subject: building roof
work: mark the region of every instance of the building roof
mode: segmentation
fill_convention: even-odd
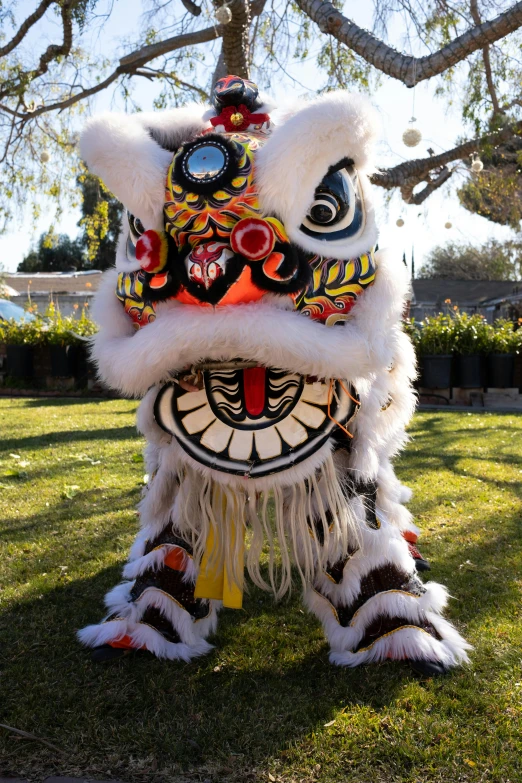
[[[501,299],[515,293],[522,293],[522,282],[508,281],[460,280],[448,280],[436,278],[432,279],[414,279],[412,283],[414,295],[414,303],[419,304],[432,304],[442,306],[448,298],[454,304],[461,306],[483,304],[489,300]]]
[[[98,270],[88,270],[88,271],[64,273],[18,273],[4,275],[5,283],[19,293],[26,294],[29,290],[32,294],[41,293],[49,294],[72,293],[92,293],[98,290],[102,272]]]

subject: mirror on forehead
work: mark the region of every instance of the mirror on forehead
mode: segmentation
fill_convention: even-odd
[[[339,240],[358,238],[364,229],[365,223],[365,214],[363,198],[359,183],[358,174],[352,160],[343,158],[337,165],[331,167],[315,191],[314,199],[300,227],[301,231],[309,237],[328,242]]]
[[[190,178],[199,181],[209,181],[214,179],[225,169],[227,162],[225,150],[212,143],[208,143],[191,149],[183,161],[183,168],[186,175]]]

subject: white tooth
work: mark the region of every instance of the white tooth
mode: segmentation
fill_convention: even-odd
[[[277,430],[289,446],[295,447],[307,440],[307,431],[298,421],[291,416],[289,416],[276,424]]]
[[[228,449],[230,457],[237,460],[247,460],[251,457],[253,442],[253,432],[246,430],[234,430],[231,442]]]
[[[255,439],[256,449],[260,458],[262,459],[268,459],[280,455],[282,450],[281,440],[274,426],[264,429],[255,431],[254,435]]]
[[[305,384],[302,394],[301,399],[305,401],[319,405],[327,405],[328,401],[328,393],[329,389],[328,384],[314,383],[312,384]]]
[[[217,418],[216,417],[208,403],[204,406],[194,411],[183,418],[183,426],[190,435],[197,433],[204,429]]]
[[[319,408],[313,406],[301,400],[292,411],[292,415],[311,428],[318,429],[321,425],[326,417],[326,414]]]
[[[201,439],[201,444],[216,453],[222,452],[227,446],[230,440],[233,431],[231,427],[219,420],[216,420],[204,433]]]
[[[179,411],[189,411],[201,406],[207,401],[207,395],[205,389],[199,391],[187,393],[177,398],[177,407]]]

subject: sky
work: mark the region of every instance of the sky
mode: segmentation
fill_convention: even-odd
[[[431,248],[449,241],[481,244],[489,238],[506,239],[513,235],[511,230],[469,213],[461,207],[455,194],[456,185],[465,180],[454,175],[447,186],[434,193],[422,206],[406,205],[396,191],[391,196],[380,188],[374,188],[380,246],[390,248],[400,256],[405,253],[409,263],[414,251],[417,272]],[[435,94],[436,80],[421,83],[413,91],[389,77],[382,76],[380,86],[370,97],[381,117],[381,137],[377,151],[378,166],[389,166],[408,159],[426,156],[429,146],[437,153],[454,146],[458,140],[468,136],[462,124],[457,99],[454,106],[448,106],[447,98],[440,98]],[[135,37],[142,10],[141,0],[116,0],[113,15],[107,23],[101,20],[91,34],[90,46],[101,54],[119,49],[123,40]],[[25,216],[20,216],[7,233],[0,236],[0,262],[7,271],[15,271],[18,264],[35,243],[41,232],[48,229],[53,205],[43,203],[43,216],[35,227]],[[273,96],[280,106],[290,99],[310,93],[318,86],[312,46],[311,55],[305,63],[292,64],[274,87]],[[34,39],[28,43],[39,51],[58,38],[56,24],[52,18],[46,17],[36,30]],[[343,11],[359,25],[370,28],[372,3],[362,3],[358,0],[347,0]],[[98,94],[89,106],[92,113],[123,108],[112,91]],[[143,79],[138,81],[134,97],[143,110],[151,110],[155,87]],[[77,235],[79,212],[65,209],[62,218],[54,227],[58,233]],[[409,126],[413,110],[423,138],[417,147],[409,150],[402,141],[402,133]],[[396,48],[403,49],[399,30],[391,29],[391,42]],[[25,9],[33,10],[35,4],[27,0],[19,2],[20,19]],[[404,227],[396,226],[398,218],[404,220]],[[445,223],[451,223],[451,229],[445,228]]]

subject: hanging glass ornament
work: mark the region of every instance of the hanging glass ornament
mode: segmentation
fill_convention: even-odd
[[[476,153],[473,157],[473,160],[471,164],[471,170],[475,173],[479,173],[483,170],[484,166],[484,165],[482,161],[478,156]]]
[[[397,218],[396,225],[399,227],[403,227],[404,225],[404,220],[401,218],[399,218],[398,220]]]
[[[42,163],[46,163],[50,160],[50,156],[48,152],[44,151],[40,154],[40,160]]]
[[[406,129],[403,133],[402,138],[404,144],[408,147],[414,147],[418,145],[422,139],[422,132],[412,124],[416,122],[416,118],[412,117],[410,121],[410,127]]]
[[[228,6],[229,5],[223,5],[216,9],[215,13],[215,17],[216,21],[220,24],[224,24],[225,25],[230,23],[232,19],[232,12]]]
[[[449,221],[448,220],[445,224],[445,228],[447,229],[451,229],[452,227],[452,223]]]

